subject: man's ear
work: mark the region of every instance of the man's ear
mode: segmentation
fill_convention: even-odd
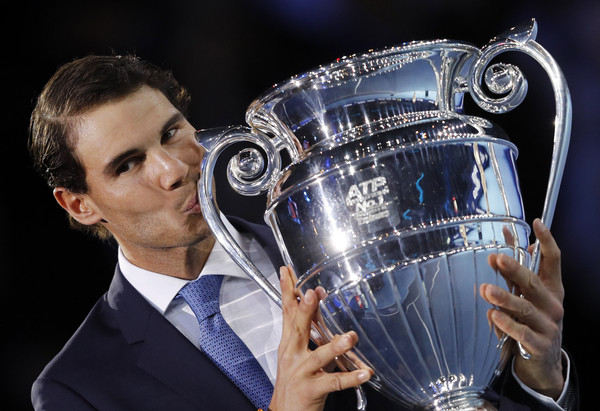
[[[54,196],[59,205],[64,209],[78,222],[85,225],[92,225],[102,221],[102,216],[96,212],[94,208],[89,204],[91,201],[87,195],[83,194],[76,194],[63,187],[56,187],[53,191]]]

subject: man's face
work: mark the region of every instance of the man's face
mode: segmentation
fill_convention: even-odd
[[[86,204],[96,212],[98,217],[107,221],[106,225],[122,247],[163,248],[183,247],[195,244],[211,235],[203,217],[197,200],[197,188],[203,151],[195,140],[195,130],[183,116],[161,92],[149,87],[143,88],[121,100],[105,104],[82,115],[77,131],[75,154],[84,167],[89,191],[86,195]]]

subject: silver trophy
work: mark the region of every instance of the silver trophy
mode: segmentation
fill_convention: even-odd
[[[525,220],[516,167],[517,148],[492,121],[463,113],[465,92],[485,111],[502,114],[518,106],[526,96],[527,84],[518,66],[490,61],[502,53],[515,50],[531,56],[546,69],[554,90],[556,112],[552,161],[542,220],[550,227],[566,156],[570,131],[571,107],[567,86],[559,67],[545,49],[534,41],[538,25],[533,21],[500,35],[482,49],[463,42],[443,40],[407,43],[397,47],[343,58],[274,86],[249,106],[246,116],[248,126],[199,131],[199,141],[207,148],[200,185],[200,201],[207,220],[218,241],[275,302],[280,303],[280,295],[245,256],[221,222],[214,200],[212,183],[215,164],[222,151],[234,143],[249,142],[257,147],[245,148],[229,161],[227,177],[233,189],[246,196],[267,192],[265,220],[272,229],[284,258],[298,276],[297,288],[302,292],[322,286],[329,296],[319,304],[321,319],[313,327],[313,338],[318,344],[330,340],[335,334],[355,330],[360,340],[350,354],[338,360],[345,370],[364,363],[376,372],[369,384],[402,405],[425,410],[475,409],[483,406],[482,393],[502,369],[508,356],[506,337],[488,324],[487,311],[493,307],[479,296],[479,284],[492,283],[513,291],[487,263],[490,254],[506,253],[535,271],[538,265],[538,245],[531,256],[527,250],[531,229]],[[365,408],[364,397],[360,391],[358,409]]]

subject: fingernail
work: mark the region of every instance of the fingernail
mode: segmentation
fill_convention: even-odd
[[[502,296],[502,292],[501,289],[496,286],[490,284],[488,288],[488,291],[492,297],[497,298],[501,297]]]
[[[362,382],[364,382],[370,379],[370,372],[363,370],[358,373],[358,379]]]
[[[505,258],[504,254],[501,253],[497,255],[496,260],[496,266],[505,265]]]
[[[534,221],[534,226],[535,230],[539,233],[542,233],[548,230],[548,229],[544,223],[539,218]]]
[[[509,268],[512,266],[514,260],[508,256],[504,254],[501,253],[498,255],[497,262],[506,267]]]
[[[352,345],[352,341],[349,335],[345,334],[341,336],[339,344],[340,344],[341,348],[347,349],[351,347]]]
[[[315,289],[316,293],[320,300],[322,300],[326,298],[327,297],[327,293],[325,289],[321,286],[320,286]]]
[[[504,317],[504,314],[500,311],[496,309],[494,309],[491,314],[492,320],[495,322],[499,322],[503,321]]]
[[[314,299],[314,291],[312,290],[308,290],[305,294],[304,298],[306,303],[311,305]]]

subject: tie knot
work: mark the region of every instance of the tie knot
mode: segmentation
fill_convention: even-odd
[[[180,290],[179,294],[184,298],[195,314],[199,322],[219,311],[219,297],[220,289],[223,279],[223,275],[205,275],[194,281],[189,283]]]

